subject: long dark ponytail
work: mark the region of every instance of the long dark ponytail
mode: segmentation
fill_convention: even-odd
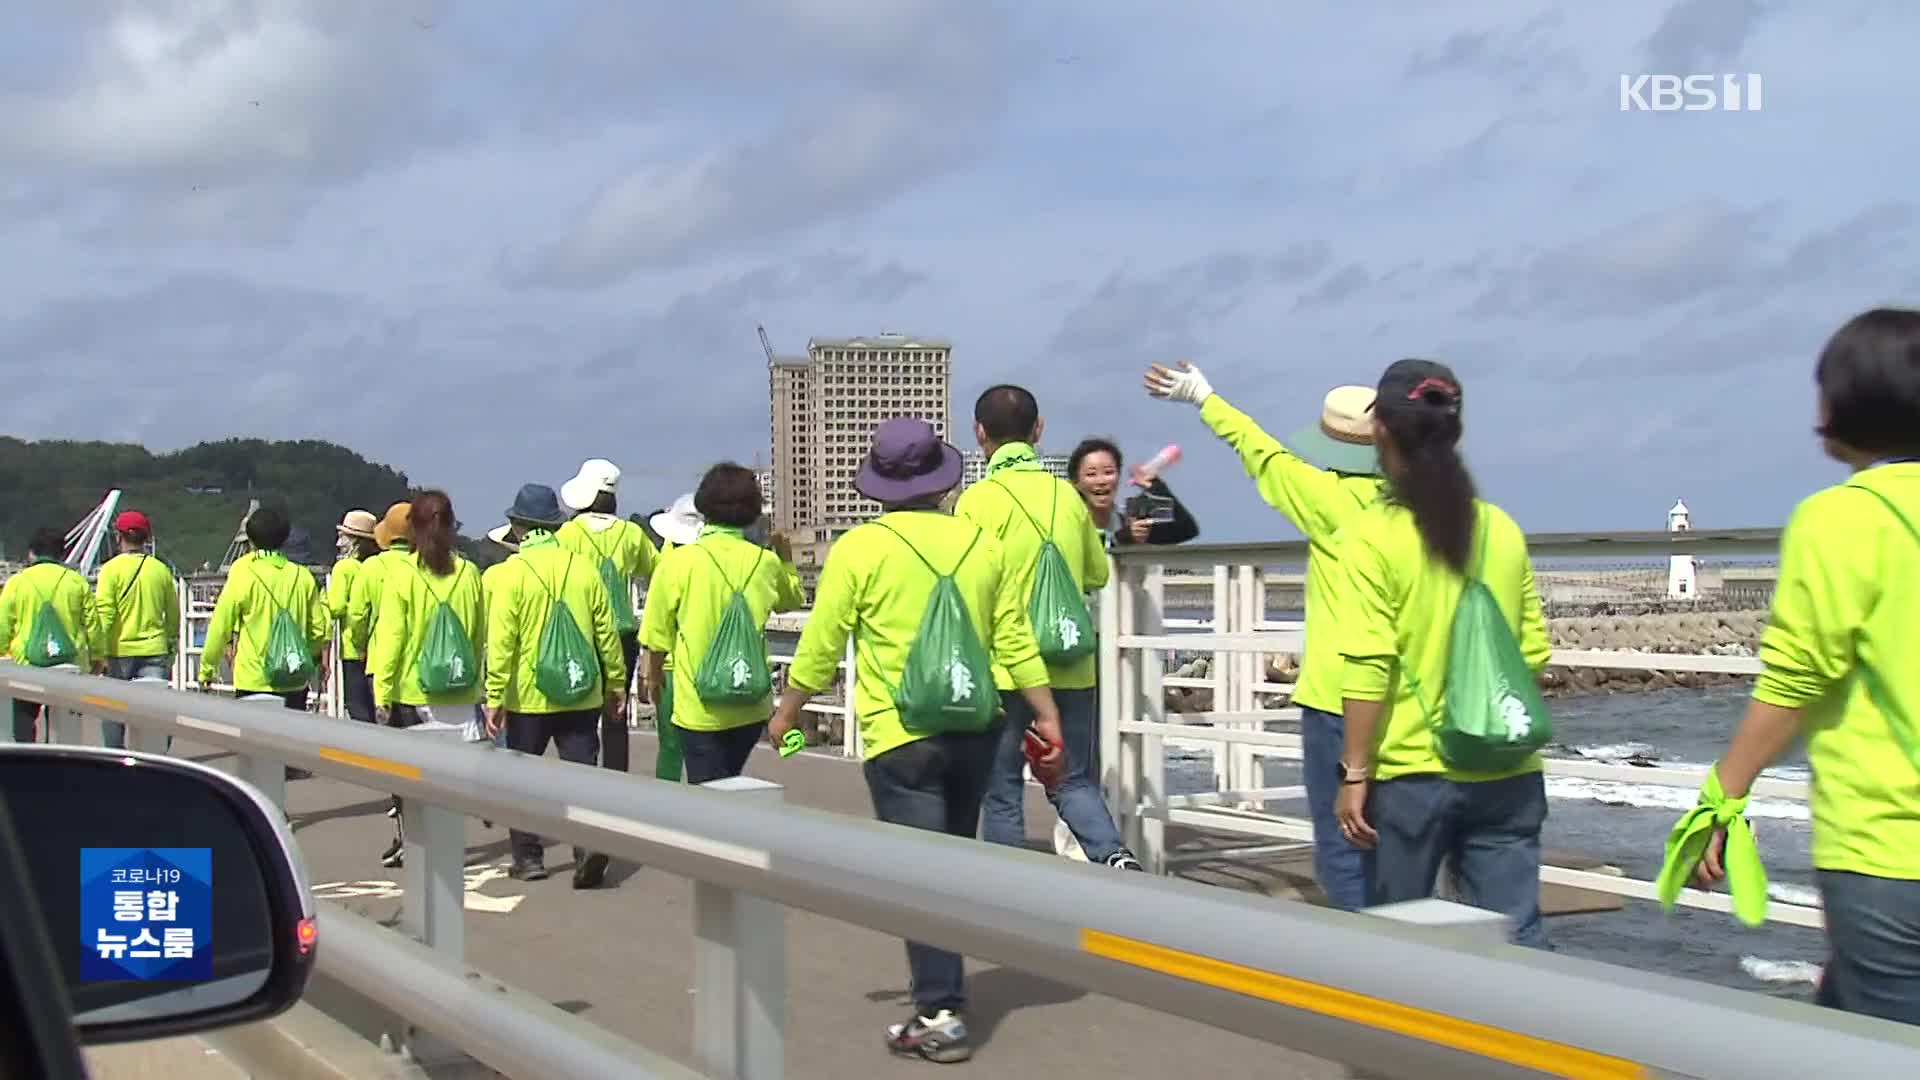
[[[1375,412],[1397,452],[1397,468],[1390,478],[1390,496],[1411,511],[1427,551],[1461,574],[1467,573],[1473,552],[1477,521],[1475,484],[1457,449],[1462,430],[1460,387],[1449,368],[1429,361],[1403,360],[1390,367],[1379,384]]]
[[[450,499],[444,491],[429,490],[414,498],[409,513],[414,548],[424,565],[436,575],[447,576],[455,572],[455,519]]]

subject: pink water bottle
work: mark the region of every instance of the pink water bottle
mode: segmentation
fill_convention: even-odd
[[[1169,444],[1146,462],[1135,467],[1133,479],[1136,486],[1145,487],[1151,484],[1163,470],[1179,462],[1182,454],[1179,445]]]

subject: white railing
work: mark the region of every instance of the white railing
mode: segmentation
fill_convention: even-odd
[[[1204,548],[1129,549],[1118,555],[1112,582],[1101,601],[1102,740],[1103,788],[1124,836],[1145,864],[1160,871],[1185,859],[1166,850],[1165,827],[1170,823],[1248,837],[1252,844],[1186,857],[1211,859],[1310,847],[1313,827],[1306,818],[1271,811],[1268,804],[1303,796],[1303,788],[1265,786],[1262,766],[1267,759],[1300,761],[1299,709],[1272,703],[1293,688],[1268,679],[1265,656],[1302,653],[1304,625],[1266,618],[1266,578],[1273,567],[1297,565],[1303,554],[1297,545],[1239,546],[1229,550],[1235,564],[1207,563],[1217,554]],[[1553,666],[1757,675],[1761,665],[1751,657],[1555,649]],[[1546,775],[1697,790],[1704,779],[1704,769],[1624,766],[1591,761],[1547,759]],[[1212,617],[1200,620],[1167,618],[1165,581],[1168,570],[1207,570],[1213,574]],[[1181,797],[1167,794],[1166,746],[1212,748],[1216,790]],[[1634,899],[1655,899],[1653,883],[1608,872],[1548,865],[1542,867],[1542,881]],[[1205,688],[1213,694],[1212,710],[1169,715],[1165,692],[1168,687]],[[1769,921],[1809,927],[1823,926],[1820,908],[1775,900],[1769,906]],[[1803,781],[1763,777],[1752,789],[1756,796],[1805,802],[1809,786]],[[1167,675],[1168,656],[1205,653],[1212,658],[1205,678]],[[1728,896],[1689,890],[1677,901],[1686,907],[1731,911]],[[1727,545],[1742,555],[1756,554],[1764,540],[1743,534]],[[1529,538],[1534,555],[1572,554],[1541,538]],[[1619,545],[1650,547],[1665,555],[1668,537]],[[1690,549],[1710,548],[1715,538],[1696,535]]]

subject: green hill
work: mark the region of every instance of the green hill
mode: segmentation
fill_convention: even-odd
[[[87,514],[113,487],[123,489],[121,508],[142,510],[151,517],[160,554],[182,572],[220,562],[251,499],[287,508],[295,525],[307,528],[313,535],[316,561],[330,562],[337,523],[347,510],[358,507],[377,513],[416,490],[404,473],[369,461],[345,447],[325,441],[222,440],[157,455],[135,444],[65,441],[28,442],[0,436],[0,549],[8,559],[23,558],[27,540],[36,527],[49,526],[65,531]],[[491,544],[462,543],[470,556],[491,560],[497,556]]]

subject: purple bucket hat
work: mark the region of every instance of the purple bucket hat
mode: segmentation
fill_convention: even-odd
[[[914,417],[896,417],[882,423],[875,431],[871,450],[854,479],[854,486],[863,496],[884,503],[899,503],[931,495],[943,494],[956,486],[962,478],[964,463],[959,451],[939,438],[931,424]]]

